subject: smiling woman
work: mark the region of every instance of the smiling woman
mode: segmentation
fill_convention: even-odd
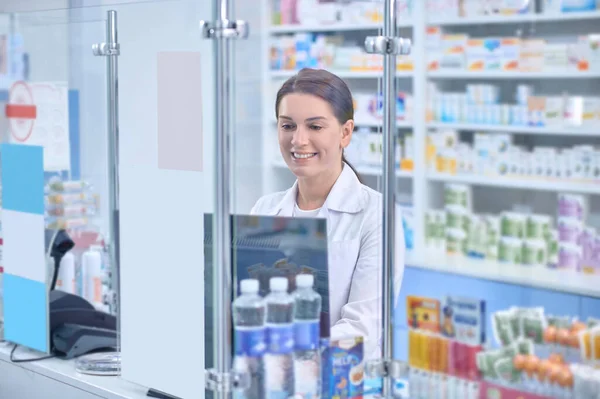
[[[336,338],[362,336],[365,340],[365,355],[369,358],[380,356],[381,323],[382,221],[382,201],[381,194],[362,184],[356,172],[344,158],[344,150],[350,143],[354,127],[352,94],[344,81],[335,75],[324,70],[304,69],[284,83],[277,94],[275,109],[277,120],[279,147],[285,162],[297,179],[293,187],[283,192],[266,195],[259,200],[252,210],[252,214],[273,215],[293,217],[318,217],[327,219],[331,337]],[[403,266],[403,262],[396,262],[395,287],[400,287]],[[398,248],[402,261],[404,248]]]

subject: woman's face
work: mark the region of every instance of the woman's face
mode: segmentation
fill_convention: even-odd
[[[336,118],[330,105],[319,97],[307,94],[292,93],[282,98],[279,105],[278,134],[280,149],[284,159],[291,171],[298,177],[312,177],[320,175],[324,172],[337,170],[341,163],[342,151],[350,142],[354,125],[352,119],[342,125]]]

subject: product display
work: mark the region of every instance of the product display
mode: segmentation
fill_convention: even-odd
[[[424,398],[445,397],[451,399],[479,398],[479,373],[476,363],[477,356],[485,342],[485,302],[469,298],[445,297],[442,309],[440,301],[434,298],[417,297],[407,296],[407,304],[409,335],[409,365],[411,369],[409,377],[410,398]]]
[[[363,127],[354,132],[352,140],[345,152],[345,154],[349,162],[358,167],[365,166],[370,166],[381,167],[383,160],[383,136],[381,132],[373,131],[372,129]],[[406,134],[402,140],[398,137],[396,145],[396,165],[399,170],[406,171],[412,171],[414,163],[414,143],[412,135]]]
[[[422,399],[441,397],[452,399],[467,398],[480,399],[492,397],[533,399],[550,398],[600,398],[600,325],[600,320],[591,317],[584,323],[572,317],[547,315],[543,308],[512,308],[495,312],[490,315],[496,347],[486,337],[486,302],[479,299],[447,296],[442,303],[436,298],[407,296],[407,304],[409,333],[408,337],[410,374],[409,379],[410,398]],[[418,323],[417,317],[428,323]]]
[[[501,15],[524,14],[535,12],[535,0],[466,0],[456,1],[434,0],[427,0],[426,5],[426,9],[429,16],[434,17],[471,17],[483,15]]]
[[[591,128],[600,128],[600,97],[571,95],[567,93],[559,96],[545,96],[536,94],[532,86],[523,84],[517,85],[515,93],[511,93],[514,103],[500,103],[501,90],[499,85],[485,84],[467,84],[466,92],[460,93],[440,92],[434,83],[429,83],[428,89],[427,120],[445,123],[460,123],[483,124],[496,126],[500,129],[504,126],[563,127],[566,131],[580,127]]]
[[[575,72],[600,71],[600,34],[594,33],[573,38],[567,43],[561,44],[547,43],[546,40],[537,38],[525,39],[517,37],[483,37],[479,38],[471,37],[467,34],[444,34],[440,27],[428,27],[426,41],[428,70],[432,71],[441,70],[463,70],[475,74],[482,71],[513,72],[517,71],[525,73],[538,72]]]
[[[383,56],[379,54],[367,54],[359,43],[344,41],[344,36],[337,34],[325,34],[297,33],[293,35],[278,36],[271,38],[270,53],[270,67],[272,71],[285,70],[299,70],[303,68],[334,69],[332,70],[360,72],[383,71]],[[414,65],[411,56],[397,56],[397,71],[413,71]]]
[[[240,284],[241,295],[233,302],[235,337],[234,369],[249,376],[249,386],[236,394],[240,398],[284,398],[296,396],[304,398],[335,397],[360,398],[364,392],[363,337],[334,340],[319,337],[322,297],[313,289],[314,277],[309,274],[298,274],[295,279],[296,290],[288,295],[288,278],[274,277],[269,280],[269,292],[264,299],[259,295],[260,281],[253,279],[242,280]]]
[[[428,171],[434,173],[458,175],[501,176],[505,177],[528,178],[540,181],[552,181],[577,182],[596,184],[600,181],[600,148],[596,148],[590,145],[580,145],[567,148],[559,148],[548,146],[538,146],[528,149],[522,146],[513,144],[513,135],[505,133],[488,133],[474,132],[472,143],[459,141],[459,132],[449,129],[430,132],[427,137],[426,159]]]
[[[384,15],[384,6],[383,2],[369,2],[350,0],[343,3],[330,1],[324,2],[316,0],[270,0],[271,4],[271,19],[273,25],[292,25],[299,24],[313,26],[331,25],[332,30],[335,30],[336,25],[343,24],[369,24],[382,23]],[[396,10],[398,19],[410,16],[413,0],[396,0]]]
[[[509,211],[496,215],[487,214],[479,215],[472,212],[472,193],[469,185],[447,184],[445,188],[445,210],[427,210],[425,217],[425,235],[427,249],[440,253],[445,252],[450,255],[460,255],[512,264],[527,266],[555,268],[591,274],[600,274],[600,251],[597,247],[598,234],[596,229],[585,224],[588,206],[587,196],[564,193],[558,194],[558,209],[556,215],[530,214]]]
[[[97,210],[99,206],[99,196],[93,192],[92,186],[88,182],[63,180],[58,177],[52,177],[48,182],[45,188],[45,199],[46,227],[50,229],[84,230],[90,226],[93,222],[93,218],[97,216]]]

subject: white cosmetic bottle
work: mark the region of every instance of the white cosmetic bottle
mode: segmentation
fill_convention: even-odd
[[[75,257],[71,252],[67,252],[61,260],[58,274],[56,284],[56,289],[65,292],[72,294],[76,294],[75,281]]]
[[[102,260],[102,255],[100,250],[97,246],[93,246],[82,255],[82,265],[83,297],[97,309],[101,309],[103,307],[102,294],[102,283],[103,279]]]

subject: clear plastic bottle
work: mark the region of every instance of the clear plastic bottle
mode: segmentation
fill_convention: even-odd
[[[270,281],[270,293],[265,299],[267,311],[267,352],[265,356],[266,380],[266,399],[286,399],[294,394],[294,377],[293,362],[294,340],[294,326],[293,322],[294,312],[294,298],[287,293],[288,285],[288,279],[280,277],[272,277]]]
[[[235,333],[234,343],[235,347],[234,370],[247,374],[249,385],[243,390],[235,391],[235,397],[241,399],[264,399],[264,372],[263,357],[266,347],[265,320],[265,301],[258,295],[259,289],[259,281],[252,279],[247,279],[240,282],[241,295],[233,302],[233,317]]]
[[[313,289],[314,279],[313,275],[301,274],[296,277],[296,284],[297,288],[293,295],[295,301],[294,322],[294,329],[295,347],[294,358],[295,392],[297,396],[306,399],[313,399],[320,398],[321,390],[321,359],[319,347],[320,328],[321,296]]]

